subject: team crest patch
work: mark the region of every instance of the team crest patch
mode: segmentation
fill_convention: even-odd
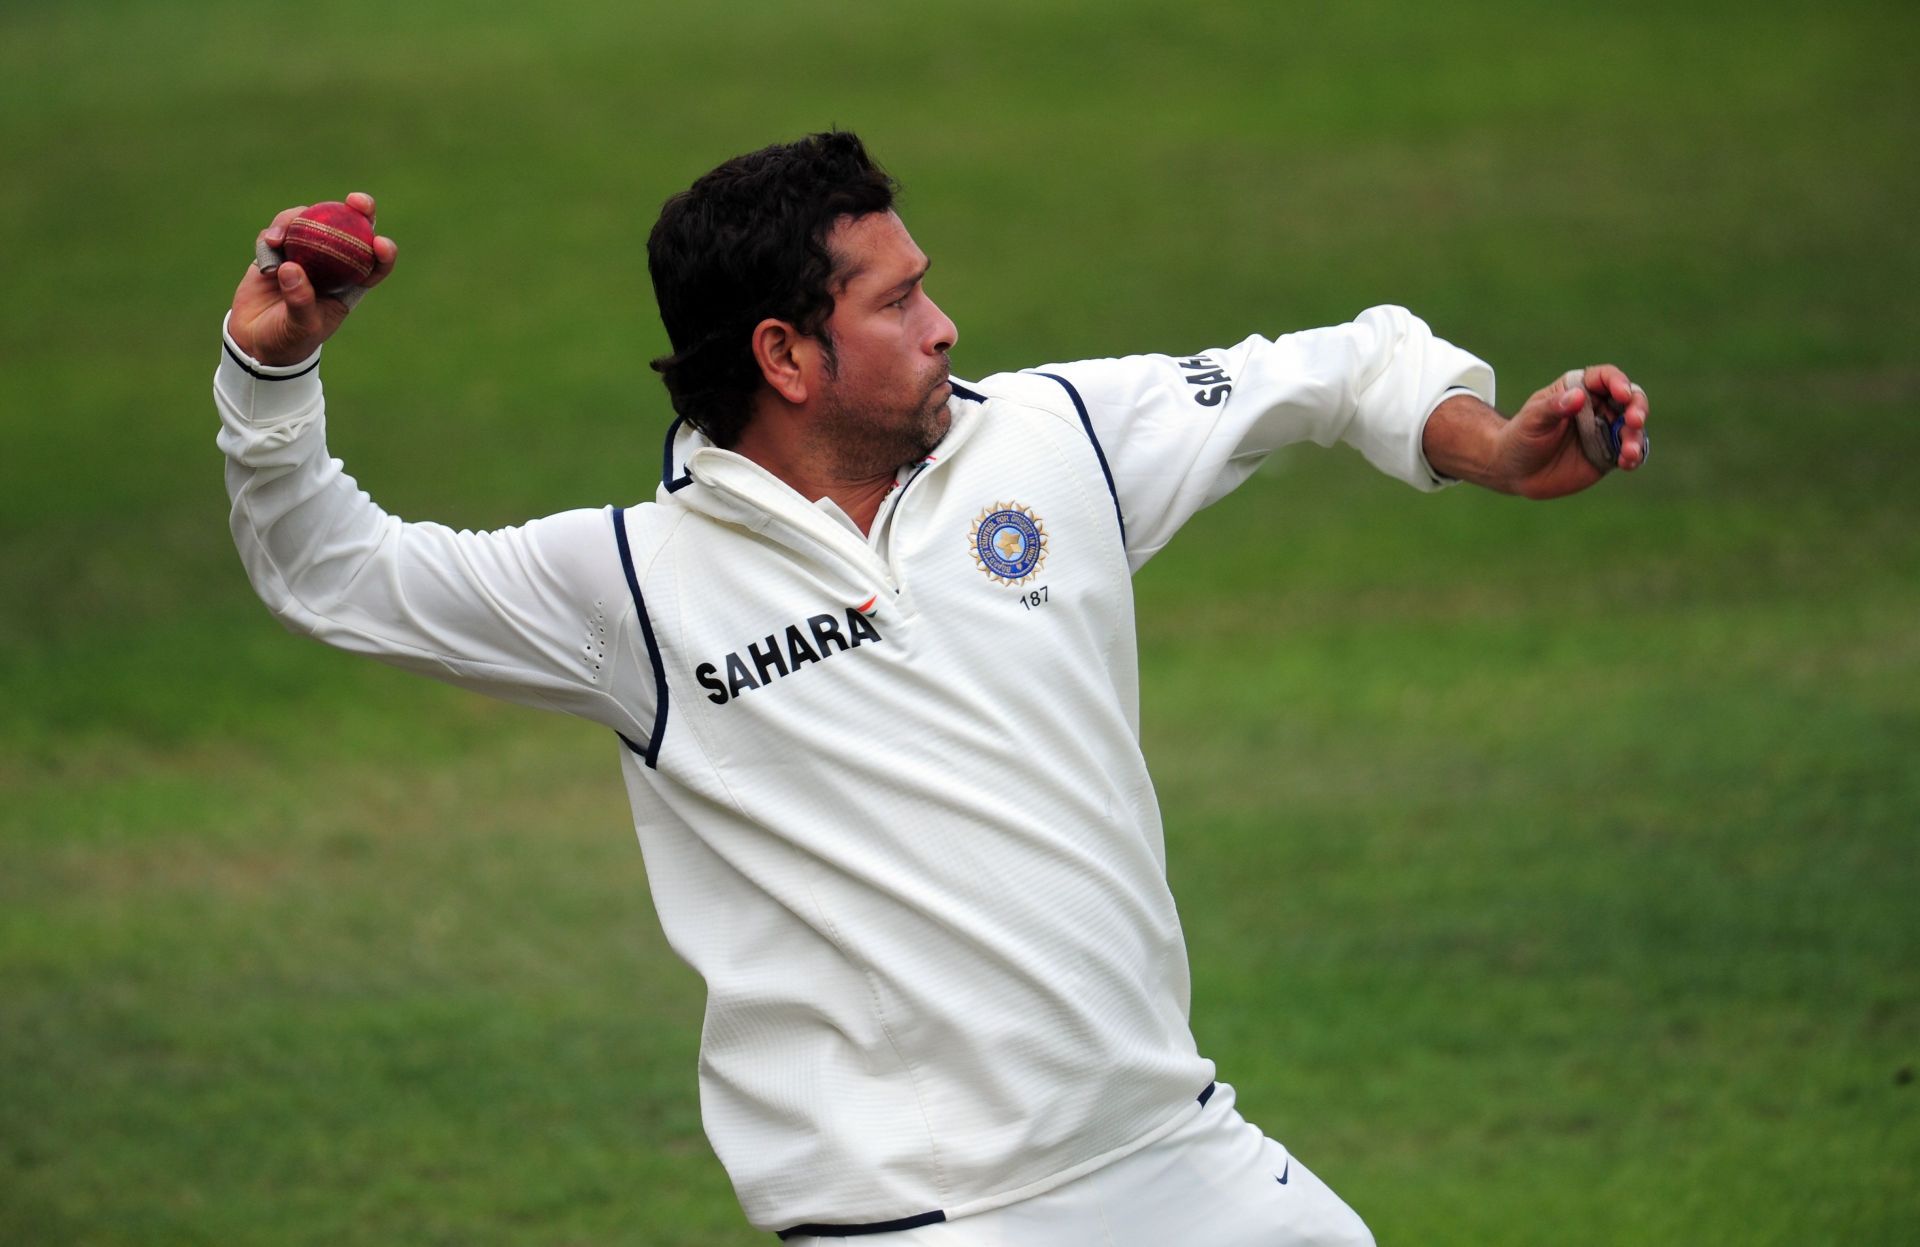
[[[1007,584],[1023,583],[1034,575],[1045,559],[1049,540],[1043,525],[1031,510],[1015,502],[996,503],[977,516],[969,536],[969,548],[976,565],[992,579]]]

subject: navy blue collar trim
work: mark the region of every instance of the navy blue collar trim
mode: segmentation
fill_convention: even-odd
[[[675,441],[679,431],[686,422],[685,416],[678,416],[670,425],[665,436],[662,460],[662,485],[670,492],[676,492],[692,483],[690,470],[675,478],[673,471],[673,454]]]
[[[638,583],[624,519],[624,508],[613,508],[612,518],[622,569],[632,598],[649,656],[656,686],[656,712],[651,737],[644,748],[621,733],[621,739],[631,751],[640,756],[648,768],[657,770],[657,763],[668,715],[669,693],[663,662]]]
[[[977,402],[984,402],[988,400],[985,395],[949,378],[949,384],[954,396],[964,399]]]
[[[259,371],[248,362],[248,360],[223,340],[223,348],[228,356],[247,373],[259,380],[272,381],[282,381],[294,379],[305,375],[318,367],[319,361],[317,356],[311,364],[297,372],[288,374],[270,374]]]

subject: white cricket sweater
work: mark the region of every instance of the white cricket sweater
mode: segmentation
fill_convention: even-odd
[[[1493,401],[1492,371],[1401,308],[1380,307],[1347,324],[1188,355],[1084,361],[954,385],[951,431],[925,462],[905,469],[867,537],[750,461],[678,428],[654,503],[563,513],[493,533],[461,532],[387,516],[326,453],[317,362],[265,369],[228,346],[215,380],[235,539],[256,590],[286,626],[329,643],[484,692],[585,717],[614,730],[658,913],[669,941],[708,984],[699,1079],[705,1128],[753,1225],[776,1231],[951,1219],[1041,1192],[1137,1149],[1185,1120],[1214,1075],[1188,1030],[1189,975],[1154,793],[1139,746],[1132,572],[1279,445],[1346,441],[1382,470],[1424,490],[1440,485],[1420,451],[1425,418],[1449,390],[1465,388]]]

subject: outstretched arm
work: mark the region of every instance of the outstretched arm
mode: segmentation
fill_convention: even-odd
[[[1380,306],[1365,310],[1347,324],[1291,333],[1271,340],[1255,335],[1236,345],[1184,356],[1146,355],[1050,365],[1007,381],[1025,384],[1037,405],[1064,400],[1055,378],[1069,384],[1106,458],[1126,526],[1129,558],[1137,570],[1197,511],[1224,496],[1246,479],[1271,451],[1298,442],[1350,445],[1381,471],[1419,489],[1436,490],[1447,482],[1423,452],[1423,425],[1450,393],[1494,398],[1494,371],[1475,356],[1436,337],[1426,323],[1402,307]]]
[[[1430,465],[1443,475],[1533,499],[1551,499],[1587,489],[1615,466],[1631,472],[1646,463],[1648,402],[1645,392],[1614,365],[1599,365],[1573,371],[1531,396],[1511,421],[1471,394],[1457,394],[1440,403],[1426,423],[1422,447]]]

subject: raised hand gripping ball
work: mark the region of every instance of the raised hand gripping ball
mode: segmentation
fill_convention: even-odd
[[[357,286],[369,276],[374,266],[374,228],[369,218],[342,202],[332,201],[312,205],[286,225],[282,248],[286,260],[300,264],[317,292],[335,295]]]

